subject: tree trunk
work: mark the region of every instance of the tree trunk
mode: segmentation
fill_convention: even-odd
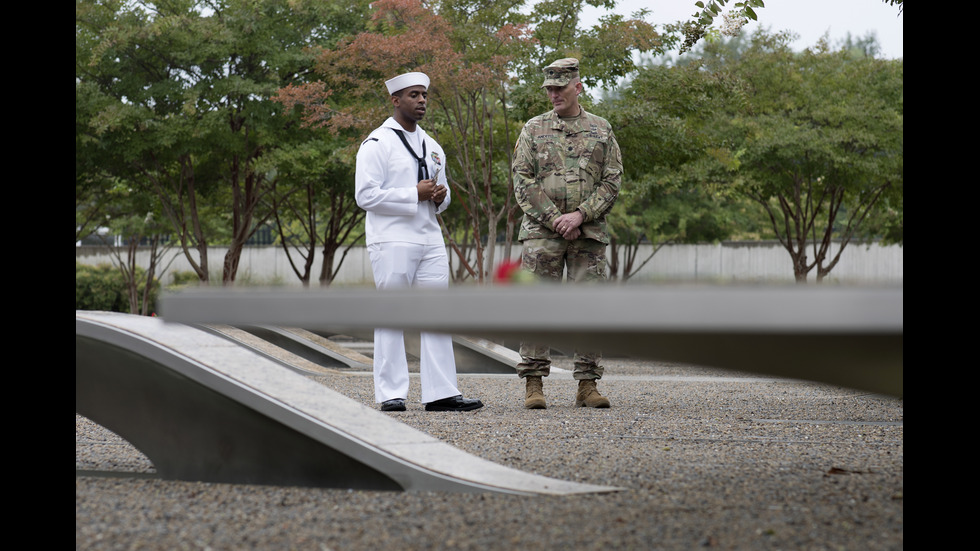
[[[158,250],[160,243],[160,238],[159,234],[154,234],[150,239],[150,253],[149,264],[145,274],[145,280],[142,297],[142,306],[140,314],[145,316],[149,314],[149,300],[152,290],[158,263]]]
[[[807,284],[807,275],[809,270],[807,267],[807,254],[802,250],[795,253],[792,250],[790,253],[793,261],[794,277],[797,284]]]
[[[608,265],[609,263],[609,280],[616,281],[619,277],[619,249],[618,242],[615,237],[611,237],[609,247],[610,251]]]
[[[322,257],[321,270],[319,278],[320,287],[326,287],[330,285],[336,276],[334,268],[334,263],[337,249],[339,248],[339,244],[325,241],[322,251]]]

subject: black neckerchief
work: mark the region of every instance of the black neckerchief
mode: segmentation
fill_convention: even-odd
[[[420,181],[428,179],[428,169],[425,160],[426,148],[424,136],[422,136],[422,156],[417,156],[415,152],[408,143],[407,140],[402,131],[392,128],[393,131],[398,135],[405,147],[409,152],[418,162],[418,180]]]

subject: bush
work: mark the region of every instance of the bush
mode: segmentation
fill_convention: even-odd
[[[130,313],[130,308],[127,296],[127,286],[119,269],[114,266],[105,264],[94,266],[87,265],[76,262],[76,310],[97,310]],[[151,303],[150,311],[153,311],[159,291],[159,283],[154,279],[149,299]],[[144,277],[142,270],[138,268],[137,278]],[[144,288],[140,287],[140,300]]]
[[[199,285],[201,281],[198,275],[192,271],[178,271],[172,273],[172,286],[177,287]]]

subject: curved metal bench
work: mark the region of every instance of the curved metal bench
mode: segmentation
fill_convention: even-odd
[[[228,340],[190,326],[154,318],[113,313],[76,311],[76,412],[115,432],[146,454],[162,478],[212,482],[419,491],[494,492],[528,495],[607,492],[618,488],[573,483],[521,472],[472,456],[314,382],[301,375]]]

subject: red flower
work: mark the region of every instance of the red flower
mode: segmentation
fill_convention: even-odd
[[[509,261],[505,261],[499,264],[495,272],[494,278],[494,282],[498,284],[507,284],[518,280],[521,268],[521,260],[511,260]]]

